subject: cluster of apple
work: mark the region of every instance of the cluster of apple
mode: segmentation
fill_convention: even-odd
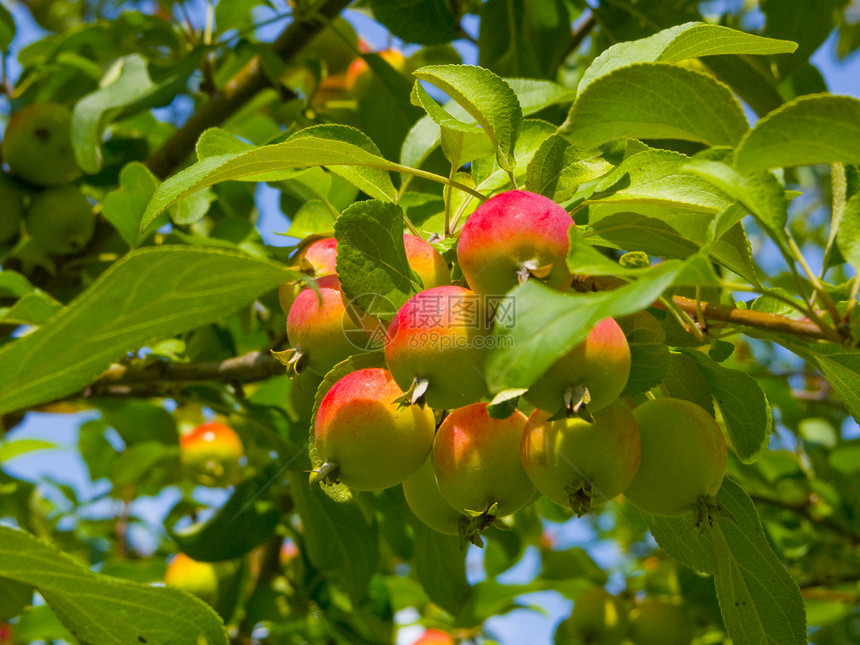
[[[624,332],[615,320],[607,317],[592,328],[586,339],[557,361],[522,397],[534,408],[529,416],[517,409],[503,418],[488,401],[484,364],[488,348],[506,338],[492,333],[499,316],[517,316],[509,292],[520,282],[533,278],[561,291],[569,288],[573,280],[566,263],[572,219],[563,208],[543,196],[516,189],[496,196],[479,206],[464,222],[457,244],[457,261],[469,288],[453,285],[447,263],[429,243],[410,235],[403,236],[407,257],[424,288],[404,303],[387,326],[353,306],[339,289],[336,239],[330,237],[304,247],[298,265],[317,280],[319,292],[290,283],[280,289],[292,348],[283,359],[293,373],[312,371],[321,377],[336,364],[361,351],[359,337],[369,343],[384,336],[385,366],[355,370],[334,383],[318,404],[313,427],[314,447],[319,463],[313,477],[323,482],[337,482],[357,490],[379,490],[402,484],[406,499],[417,517],[435,530],[480,542],[478,533],[496,518],[512,514],[533,500],[537,492],[580,515],[621,493],[642,510],[661,515],[682,515],[696,509],[708,515],[727,466],[726,444],[719,426],[708,412],[692,402],[674,398],[652,398],[634,409],[621,397],[631,370],[631,354]]]
[[[4,205],[0,212],[0,245],[12,244],[21,234],[22,222],[30,240],[47,253],[60,255],[78,253],[92,238],[95,228],[96,218],[91,203],[72,182],[82,174],[74,155],[71,137],[71,112],[66,106],[58,103],[41,103],[29,105],[16,112],[9,121],[2,140],[2,155],[10,174],[0,173],[0,201]]]
[[[613,595],[600,586],[585,590],[576,600],[571,615],[557,627],[555,643],[592,643],[604,645],[619,645],[631,641],[636,645],[689,645],[692,640],[691,627],[682,607],[668,599],[649,596],[631,606],[626,599]]]

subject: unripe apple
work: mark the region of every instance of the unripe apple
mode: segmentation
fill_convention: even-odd
[[[631,639],[635,645],[689,645],[692,640],[692,633],[690,624],[684,613],[683,609],[678,605],[669,601],[655,598],[646,598],[630,613]]]
[[[576,599],[570,616],[558,626],[555,638],[556,645],[565,645],[569,643],[575,643],[583,645],[621,645],[627,633],[627,613],[623,606],[622,601],[601,587],[594,587],[585,591]]]
[[[617,400],[593,414],[593,424],[579,417],[565,417],[549,421],[549,414],[536,409],[529,418],[521,441],[521,456],[525,470],[538,491],[560,506],[571,509],[580,516],[590,511],[593,504],[601,504],[623,492],[632,481],[639,466],[641,451],[638,429],[632,413],[624,403]]]
[[[0,245],[14,240],[19,233],[22,220],[24,216],[24,203],[23,194],[9,177],[4,173],[0,173]]]
[[[26,228],[33,240],[50,253],[57,254],[71,254],[81,251],[91,239],[95,230],[96,221],[92,206],[86,196],[73,186],[46,189],[32,198],[25,217]]]
[[[623,331],[613,318],[605,318],[595,325],[584,340],[553,364],[525,393],[524,398],[534,406],[553,415],[564,407],[570,412],[576,412],[582,404],[586,404],[588,411],[592,413],[606,406],[617,399],[626,386],[631,367],[630,349]]]
[[[536,278],[555,289],[566,290],[572,282],[572,275],[568,270],[566,260],[569,247],[568,230],[573,224],[571,216],[561,206],[541,195],[521,190],[515,190],[496,195],[479,206],[467,219],[461,231],[457,247],[458,262],[471,289],[480,294],[503,295],[528,278]]]
[[[321,401],[314,423],[314,441],[317,454],[324,463],[319,472],[319,478],[338,482],[358,490],[381,490],[398,484],[417,471],[427,458],[432,446],[435,428],[435,419],[431,410],[413,406],[399,406],[396,400],[404,394],[387,370],[380,368],[367,368],[350,373],[335,383]]]
[[[192,594],[211,605],[215,605],[218,598],[219,576],[214,564],[194,560],[180,551],[169,564],[165,572],[164,581],[166,585],[177,588]]]
[[[451,281],[450,271],[447,264],[441,254],[430,244],[419,237],[404,233],[403,238],[407,258],[411,269],[416,272],[421,279],[425,290],[439,286],[450,285]]]
[[[721,486],[727,464],[727,452],[726,443],[721,430],[709,413],[694,403],[679,399],[666,397],[646,402],[632,412],[638,424],[642,446],[641,462],[634,480],[624,492],[625,497],[636,506],[649,513],[665,516],[683,515],[699,508],[702,500],[715,496]]]
[[[468,518],[445,501],[439,489],[432,463],[432,459],[428,458],[420,468],[403,482],[402,487],[407,504],[419,520],[431,528],[443,534],[458,535],[460,531],[461,519],[468,523]]]
[[[357,353],[364,351],[364,346],[369,346],[375,333],[380,334],[380,322],[377,318],[366,315],[358,322],[347,312],[340,288],[340,283],[334,274],[317,279],[319,294],[308,286],[300,292],[290,309],[287,319],[287,334],[293,349],[287,364],[289,370],[296,374],[306,368],[322,377],[336,364]]]
[[[243,477],[240,461],[244,453],[242,441],[233,429],[219,422],[209,422],[200,425],[180,438],[180,458],[183,468],[201,484],[214,487],[233,485],[239,483]]]
[[[489,338],[489,326],[485,307],[481,297],[467,289],[457,286],[440,286],[417,293],[401,307],[389,326],[385,343],[385,357],[389,368],[400,387],[408,391],[412,402],[425,402],[433,408],[450,409],[478,401],[488,393],[483,370]]]
[[[488,412],[486,403],[475,403],[452,411],[441,424],[434,440],[432,461],[439,489],[444,499],[457,510],[463,512],[488,513],[493,516],[507,516],[524,507],[534,497],[535,489],[523,468],[519,453],[520,443],[527,419],[519,409],[505,419],[493,419]]]
[[[57,186],[69,183],[81,175],[81,170],[78,166],[74,156],[71,137],[71,111],[65,106],[58,103],[41,103],[27,106],[13,114],[6,129],[2,143],[2,155],[12,173],[35,185],[42,186]]]
[[[431,628],[426,630],[419,639],[414,642],[413,645],[455,645],[455,640],[451,635],[441,630]]]

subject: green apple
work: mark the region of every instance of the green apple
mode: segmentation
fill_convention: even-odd
[[[73,254],[81,251],[90,241],[94,233],[96,221],[93,207],[87,198],[74,186],[46,189],[32,198],[25,216],[25,226],[32,239],[51,254]]]
[[[58,186],[70,183],[82,174],[74,155],[71,136],[71,111],[65,106],[58,103],[40,103],[27,106],[13,114],[6,129],[2,143],[2,155],[12,173],[30,183],[39,186]]]
[[[19,235],[21,223],[24,216],[24,199],[22,193],[15,184],[13,180],[4,173],[0,173],[0,245],[13,241]]]

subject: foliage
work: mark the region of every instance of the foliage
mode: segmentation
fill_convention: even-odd
[[[84,248],[46,247],[27,232],[27,215],[2,205],[0,250],[0,643],[60,639],[73,643],[392,643],[407,608],[421,625],[441,628],[463,641],[492,642],[492,618],[520,608],[524,594],[548,590],[573,603],[586,589],[607,585],[628,612],[646,595],[680,604],[698,643],[845,643],[857,638],[860,598],[860,360],[857,297],[860,290],[860,98],[832,95],[809,57],[834,32],[842,58],[860,46],[847,1],[746,3],[741,10],[702,16],[699,3],[464,0],[411,2],[334,0],[183,2],[159,0],[155,13],[137,2],[31,0],[10,10],[0,4],[0,47],[11,70],[14,42],[20,73],[4,87],[11,115],[31,105],[59,104],[71,109],[71,143],[80,175],[69,184],[89,199],[98,221]],[[573,217],[567,265],[575,275],[572,288],[560,293],[531,278],[508,293],[516,315],[497,320],[484,374],[497,416],[531,408],[518,398],[603,318],[618,317],[630,343],[633,365],[624,397],[634,405],[658,395],[689,399],[714,413],[730,445],[728,473],[708,519],[649,516],[620,497],[582,518],[541,498],[482,531],[483,550],[428,528],[411,513],[400,488],[358,493],[337,484],[309,485],[308,471],[321,463],[307,442],[316,408],[334,381],[357,368],[384,365],[379,343],[321,374],[289,379],[277,357],[290,348],[277,287],[315,284],[299,257],[308,240],[335,235],[340,246],[338,268],[344,294],[384,321],[423,285],[404,254],[403,231],[431,241],[462,285],[455,244],[464,220],[485,199],[516,187],[550,197]],[[7,465],[52,451],[54,443],[17,437],[16,428],[34,412],[92,412],[80,426],[77,450],[100,494],[90,500],[57,481],[32,482]],[[212,417],[233,426],[244,444],[243,482],[212,497],[179,467],[180,436]],[[217,600],[209,605],[182,591],[155,586],[176,551],[222,566]],[[353,29],[363,13],[379,21],[405,56],[372,55]],[[26,208],[46,189],[4,171],[3,192],[18,191]],[[148,527],[139,503],[167,491],[164,526]],[[525,584],[504,584],[498,576],[529,560],[538,553],[540,566]],[[616,544],[619,557],[599,568],[595,548]],[[286,221],[270,224],[274,193]],[[466,566],[480,552],[481,576]]]

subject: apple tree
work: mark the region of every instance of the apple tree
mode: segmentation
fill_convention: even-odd
[[[832,94],[811,57],[827,40],[844,59],[860,46],[855,4],[847,1],[731,3],[555,0],[222,0],[29,0],[0,4],[5,108],[0,199],[0,643],[407,643],[474,643],[507,642],[499,618],[529,605],[531,592],[552,592],[568,609],[544,629],[554,643],[860,643],[860,324],[860,98]],[[61,417],[79,424],[76,449],[93,493],[65,483],[50,442],[21,433],[40,418],[44,437]],[[54,479],[31,477],[14,466],[40,459],[53,464]],[[516,585],[504,575],[528,572]]]

